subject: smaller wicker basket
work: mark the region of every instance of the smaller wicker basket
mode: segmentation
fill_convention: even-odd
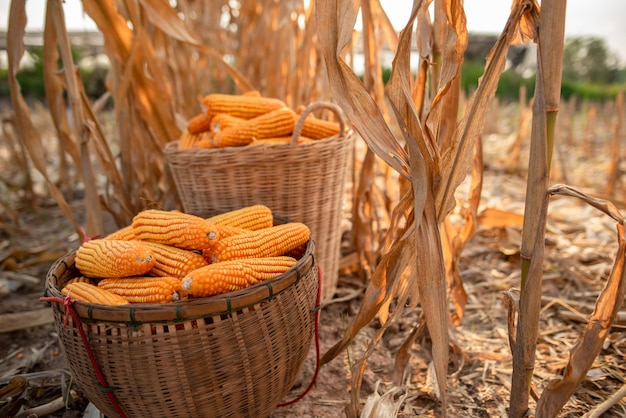
[[[355,133],[347,125],[343,111],[339,106],[328,102],[313,102],[303,110],[294,129],[293,140],[299,138],[305,118],[313,111],[328,110],[335,114],[342,128],[338,135],[301,144],[295,142],[283,144],[259,144],[251,146],[207,149],[179,149],[177,141],[171,141],[164,147],[164,155],[172,174],[185,212],[200,216],[207,217],[246,206],[260,204],[268,206],[275,215],[304,223],[311,229],[311,234],[316,246],[316,260],[323,274],[322,296],[324,301],[331,299],[336,291],[341,245],[341,227],[348,169],[354,144]]]
[[[291,389],[307,357],[314,334],[319,286],[318,270],[313,255],[313,242],[309,241],[304,255],[290,271],[276,278],[244,290],[212,297],[160,305],[152,304],[116,306],[104,306],[74,302],[72,306],[79,321],[67,313],[60,290],[66,281],[79,275],[74,263],[74,251],[59,260],[50,268],[46,278],[46,298],[51,301],[57,331],[73,376],[89,400],[108,417],[119,416],[115,404],[129,417],[267,417]],[[106,383],[104,390],[93,362],[97,364]],[[81,328],[88,342],[88,349],[81,335]],[[110,399],[111,391],[116,401]]]

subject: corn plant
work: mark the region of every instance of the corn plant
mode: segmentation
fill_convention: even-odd
[[[385,91],[401,136],[395,136],[382,110],[344,60],[343,53],[350,41],[349,31],[354,25],[359,5],[340,0],[317,4],[317,19],[328,23],[328,31],[320,33],[321,46],[327,65],[333,97],[343,107],[354,126],[374,152],[401,175],[409,184],[392,214],[392,225],[406,224],[405,228],[395,228],[369,283],[359,310],[343,339],[326,353],[321,361],[330,362],[376,314],[383,320],[383,326],[371,343],[365,356],[353,366],[353,409],[357,410],[360,382],[366,365],[367,355],[381,338],[387,326],[401,315],[402,308],[389,312],[390,300],[396,300],[396,306],[416,307],[419,302],[432,343],[432,355],[444,416],[446,412],[446,384],[448,353],[447,283],[441,225],[454,205],[454,192],[467,173],[475,142],[484,121],[485,111],[494,95],[498,78],[504,68],[507,50],[518,32],[521,23],[536,16],[537,6],[529,2],[516,3],[506,27],[487,60],[486,69],[478,88],[469,101],[462,119],[457,122],[458,100],[458,80],[467,38],[463,5],[457,1],[435,2],[435,22],[431,24],[428,11],[431,1],[415,1],[407,24],[401,32],[390,79]],[[432,68],[424,65],[414,78],[410,71],[410,45],[416,18],[416,32],[421,55],[440,63]],[[428,48],[437,42],[443,54]],[[428,79],[435,85],[429,95]],[[432,39],[442,33],[443,37],[433,43]],[[464,240],[472,233],[469,225]],[[477,179],[473,190],[480,190]],[[477,204],[479,191],[472,200]],[[428,78],[429,70],[436,74]]]

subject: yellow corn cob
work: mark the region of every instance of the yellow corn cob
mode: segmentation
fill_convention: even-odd
[[[292,133],[297,120],[297,115],[293,110],[287,107],[281,108],[249,120],[247,123],[255,126],[256,130],[255,138],[259,139],[287,135]]]
[[[233,259],[250,258],[270,257],[283,255],[296,248],[301,245],[305,244],[310,239],[310,230],[305,224],[297,222],[291,222],[284,224],[278,225],[263,229],[242,234],[235,235],[218,241],[215,245],[211,252],[211,261],[214,263]]]
[[[201,104],[206,107],[206,111],[211,117],[220,113],[226,113],[239,118],[248,119],[253,118],[286,106],[284,102],[278,99],[258,96],[249,94],[239,95],[217,94],[210,94],[201,99]]]
[[[175,277],[131,277],[129,278],[107,278],[102,280],[98,283],[98,287],[123,297],[131,303],[168,303],[180,299],[181,281]]]
[[[313,115],[307,116],[302,125],[301,134],[306,137],[314,139],[321,139],[330,137],[336,135],[340,132],[340,127],[339,123],[318,118]]]
[[[213,148],[229,147],[244,146],[250,144],[255,139],[256,133],[256,129],[253,125],[245,124],[240,124],[223,129],[213,135],[212,139],[210,141]]]
[[[250,90],[243,93],[242,94],[242,95],[247,96],[257,97],[261,97],[261,95],[259,91],[255,90]]]
[[[195,142],[188,148],[215,148],[212,142],[213,134],[211,131],[205,131],[194,136],[196,137]]]
[[[150,241],[144,241],[144,245],[152,251],[156,261],[154,266],[149,272],[150,275],[161,276],[163,277],[170,276],[179,278],[182,277],[190,271],[204,266],[208,263],[201,254],[192,251]]]
[[[244,233],[250,232],[252,230],[237,227],[224,225],[216,223],[215,225],[218,231],[219,237],[220,235],[220,240],[224,239],[228,237]]]
[[[206,112],[202,112],[190,118],[187,122],[187,130],[192,134],[196,134],[207,131],[211,129],[211,123],[212,115]]]
[[[103,238],[103,239],[124,240],[135,240],[136,238],[132,225],[128,225],[128,226],[122,228],[110,234]]]
[[[77,282],[66,285],[62,290],[62,293],[71,298],[81,302],[96,304],[116,306],[120,305],[129,304],[128,300],[122,296],[116,294],[104,289],[98,287],[92,284],[81,282]]]
[[[94,239],[85,242],[77,249],[75,257],[75,264],[78,270],[85,276],[98,278],[101,277],[122,277],[140,275],[147,273],[154,266],[155,262],[154,254],[140,241],[136,240],[124,240]]]
[[[201,140],[196,144],[197,148],[202,149],[208,149],[217,148],[208,140]]]
[[[183,290],[196,297],[205,297],[245,288],[266,280],[273,278],[289,270],[297,261],[291,257],[279,256],[281,257],[272,257],[248,259],[238,259],[211,264],[191,272],[181,280],[181,286]]]
[[[87,277],[83,276],[79,276],[81,277],[76,277],[69,280],[65,283],[65,287],[66,286],[72,283],[81,282],[90,284],[95,285],[96,283],[94,279]]]
[[[197,134],[193,134],[188,131],[190,130],[185,129],[181,134],[181,135],[178,141],[178,148],[185,149],[187,149],[191,148],[200,140],[200,136]]]
[[[251,230],[256,230],[266,228],[273,226],[273,214],[270,208],[264,205],[252,205],[222,213],[211,217],[207,219],[210,222],[224,226],[229,226]]]
[[[224,129],[244,123],[247,120],[245,119],[233,116],[227,113],[219,113],[214,116],[211,121],[210,125],[211,125],[210,129],[212,133],[217,133]]]
[[[234,146],[239,146],[246,145],[256,139],[287,135],[294,131],[297,116],[293,110],[287,107],[283,107],[248,120],[243,123],[225,128],[214,134],[213,139],[215,147]]]
[[[132,224],[136,235],[139,240],[151,241],[176,247],[189,250],[201,250],[211,247],[219,237],[217,230],[212,222],[197,216],[177,211],[170,211],[154,209],[149,209],[138,213],[133,219]]]

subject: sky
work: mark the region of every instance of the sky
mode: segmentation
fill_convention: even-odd
[[[567,0],[565,33],[566,37],[577,36],[592,36],[599,37],[604,39],[610,51],[618,55],[622,64],[626,64],[626,0]],[[508,17],[512,0],[464,0],[468,30],[471,33],[500,34]],[[82,0],[64,0],[67,28],[83,30],[95,29],[95,24],[83,15]],[[380,0],[394,26],[399,29],[405,26],[412,4],[412,0]],[[41,29],[44,21],[44,0],[27,0],[28,29]],[[0,0],[0,30],[6,30],[8,23],[8,13],[10,0]]]

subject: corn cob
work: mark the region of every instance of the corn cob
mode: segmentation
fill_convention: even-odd
[[[152,251],[156,260],[153,268],[148,273],[152,275],[165,277],[170,276],[179,278],[182,277],[190,271],[202,267],[208,262],[198,253],[175,247],[150,241],[144,241],[144,245]]]
[[[98,287],[123,297],[131,303],[168,303],[180,299],[181,281],[177,277],[142,277],[120,278],[107,278],[102,280],[98,283]]]
[[[213,116],[210,125],[210,129],[212,133],[217,133],[224,129],[244,123],[247,120],[245,119],[233,116],[227,113],[220,113]]]
[[[250,144],[255,139],[256,133],[256,129],[253,125],[247,124],[240,124],[223,129],[214,134],[210,142],[213,148],[229,147],[244,146]]]
[[[127,226],[119,229],[103,238],[103,239],[114,240],[135,240],[136,238],[132,225]]]
[[[190,118],[187,122],[187,131],[191,134],[198,134],[202,132],[209,131],[211,128],[212,122],[211,124],[212,115],[206,112],[202,112]]]
[[[216,148],[213,144],[209,136],[201,139],[194,145],[198,148],[201,149],[209,149]]]
[[[199,134],[193,134],[188,131],[190,130],[185,129],[181,134],[181,135],[178,141],[178,148],[183,149],[188,149],[193,147],[200,139],[200,138]]]
[[[297,222],[291,222],[284,224],[278,225],[263,229],[233,236],[220,240],[215,244],[215,248],[211,252],[211,261],[214,263],[233,259],[281,256],[296,248],[301,245],[305,244],[310,238],[310,230],[305,224]]]
[[[248,145],[252,140],[291,134],[294,129],[297,117],[294,111],[287,107],[283,107],[272,111],[248,120],[243,123],[225,128],[214,134],[213,141],[216,147]]]
[[[220,113],[227,113],[233,116],[245,119],[250,119],[258,116],[286,106],[284,102],[278,99],[265,97],[249,94],[239,95],[217,94],[210,94],[201,99],[201,104],[206,107],[206,111],[211,117]]]
[[[154,266],[155,262],[154,254],[140,241],[136,240],[121,240],[95,239],[84,242],[77,250],[75,257],[75,264],[78,270],[84,275],[90,277],[122,277],[140,275],[147,273]]]
[[[231,226],[224,225],[216,223],[215,226],[217,230],[221,240],[228,237],[248,232],[251,230],[242,228]]]
[[[177,211],[170,211],[154,209],[149,209],[138,213],[133,219],[132,223],[137,239],[155,242],[189,250],[201,250],[211,247],[219,237],[217,230],[212,222],[197,216]]]
[[[251,230],[256,230],[266,228],[273,226],[273,214],[270,208],[264,205],[252,205],[236,209],[213,216],[207,219],[210,222],[224,226],[229,226]]]
[[[215,148],[212,141],[213,135],[211,131],[206,131],[196,135],[197,139],[193,144],[191,147],[204,148]]]
[[[92,284],[81,282],[77,282],[66,285],[62,290],[62,293],[71,298],[81,302],[96,304],[116,306],[121,305],[128,304],[129,302],[126,298],[99,287]]]
[[[296,263],[295,258],[281,256],[279,257],[272,257],[248,259],[238,259],[211,264],[191,272],[181,280],[181,286],[183,290],[196,297],[205,297],[246,288],[262,281],[273,278],[287,271]]]
[[[312,115],[307,116],[302,125],[301,134],[306,137],[314,139],[321,139],[330,137],[339,134],[340,130],[340,125],[336,122],[320,119]]]
[[[66,286],[72,283],[80,282],[96,285],[96,283],[94,279],[88,277],[82,276],[78,277],[76,277],[69,280],[65,283],[65,287]]]

